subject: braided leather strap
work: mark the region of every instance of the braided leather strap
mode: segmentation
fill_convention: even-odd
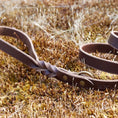
[[[99,80],[86,76],[79,75],[75,72],[72,72],[62,68],[57,67],[48,63],[44,61],[40,61],[38,58],[31,40],[25,33],[17,29],[4,26],[0,26],[0,35],[10,36],[18,39],[19,40],[23,41],[23,43],[27,46],[29,54],[27,54],[16,47],[7,42],[2,39],[0,39],[0,49],[5,52],[17,59],[19,60],[30,67],[35,69],[50,77],[55,77],[60,80],[64,82],[66,82],[72,85],[75,85],[81,87],[88,88],[92,87],[91,88],[103,90],[107,88],[118,88],[118,80],[107,80],[109,81],[103,80]],[[113,54],[117,54],[117,50],[111,47],[110,45],[106,44],[89,44],[81,47],[80,48],[79,58],[82,60],[83,58],[85,61],[85,63],[91,66],[101,70],[117,74],[118,72],[117,73],[118,68],[117,63],[98,58],[89,54],[90,52],[94,52],[97,50],[101,52],[108,53],[106,52],[112,51]],[[114,40],[115,39],[118,39],[117,35],[117,31],[114,36],[114,34],[112,34],[109,40],[109,42],[113,42],[112,40],[115,36]],[[111,68],[108,68],[108,64],[109,66]],[[113,47],[117,48],[116,46]],[[111,44],[113,45],[115,43]],[[97,63],[99,64],[96,64]],[[100,66],[101,65],[103,66]]]

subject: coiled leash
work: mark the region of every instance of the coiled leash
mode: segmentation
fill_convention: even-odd
[[[62,68],[56,66],[51,64],[44,61],[40,61],[38,58],[31,40],[25,33],[17,29],[4,26],[0,26],[0,35],[9,36],[19,39],[27,46],[29,54],[27,54],[16,47],[7,42],[2,39],[0,39],[0,49],[5,52],[17,59],[19,60],[30,67],[35,69],[38,71],[39,71],[45,75],[50,77],[54,77],[61,81],[66,82],[72,85],[74,85],[85,88],[92,88],[101,90],[105,90],[107,88],[112,88],[110,89],[118,88],[118,80],[98,80],[94,78],[77,74],[76,72],[72,72]],[[80,47],[79,55],[79,59],[81,60],[85,59],[84,63],[90,66],[100,70],[115,74],[118,74],[118,64],[117,62],[104,59],[91,55],[90,53],[96,52],[96,51],[104,53],[108,53],[110,52],[116,55],[118,55],[117,51],[118,47],[118,32],[111,32],[111,34],[108,41],[109,44],[101,44],[97,43],[87,44]]]

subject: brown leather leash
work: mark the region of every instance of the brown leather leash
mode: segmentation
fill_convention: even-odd
[[[39,60],[34,48],[33,44],[30,38],[23,32],[17,29],[4,26],[0,26],[0,35],[9,36],[19,39],[27,46],[29,54],[27,54],[16,47],[7,42],[2,39],[0,39],[0,50],[1,50],[7,53],[15,58],[19,60],[30,67],[36,69],[36,71],[38,71],[49,77],[55,77],[59,80],[70,84],[84,88],[92,88],[101,90],[105,90],[107,88],[113,89],[116,88],[117,90],[118,86],[118,80],[98,80],[94,78],[82,75],[78,75],[76,72],[72,72],[62,68],[56,66],[51,64],[44,61],[41,61]],[[79,55],[79,59],[82,60],[84,60],[85,64],[86,64],[97,69],[111,73],[116,74],[118,74],[118,62],[108,60],[97,57],[90,54],[91,53],[98,51],[98,52],[107,53],[111,52],[112,53],[116,55],[118,55],[117,51],[118,47],[118,32],[114,32],[116,31],[113,32],[112,31],[108,41],[109,44],[102,44],[97,43],[87,44],[80,47]]]

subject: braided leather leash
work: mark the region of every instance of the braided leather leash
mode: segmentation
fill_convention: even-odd
[[[62,68],[51,65],[51,64],[44,61],[40,61],[38,58],[31,40],[25,33],[17,29],[4,26],[0,26],[0,35],[10,36],[21,40],[28,48],[28,50],[29,54],[27,54],[16,47],[7,42],[2,39],[0,39],[0,49],[5,52],[17,59],[19,60],[30,67],[35,69],[38,71],[39,71],[47,76],[51,77],[55,77],[59,80],[69,83],[69,84],[79,86],[81,89],[81,87],[88,88],[92,88],[96,89],[103,90],[107,88],[118,88],[118,80],[98,80],[94,78],[77,74],[76,72],[72,72]],[[111,52],[112,53],[116,55],[118,55],[117,51],[118,47],[118,32],[111,32],[111,34],[108,41],[109,44],[99,44],[95,43],[91,44],[87,44],[80,47],[79,56],[80,60],[85,60],[85,64],[86,64],[97,69],[111,73],[118,74],[118,63],[112,61],[99,58],[91,55],[90,53],[96,52],[96,50],[100,52],[107,53]]]

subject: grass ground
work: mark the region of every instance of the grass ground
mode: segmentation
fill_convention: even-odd
[[[118,4],[117,0],[97,0],[91,1],[83,0],[85,1],[79,0],[30,0],[32,1],[24,0],[15,0],[0,0],[0,25],[11,26],[19,29],[23,31],[29,35],[33,41],[35,48],[40,60],[44,60],[51,63],[64,68],[74,71],[80,71],[85,70],[92,74],[97,79],[118,79],[118,76],[91,69],[92,68],[87,67],[78,61],[77,62],[78,56],[79,46],[82,44],[92,42],[97,42],[106,43],[111,30],[118,30]],[[88,89],[90,90],[83,89],[65,84],[59,81],[54,78],[48,78],[23,64],[6,54],[0,51],[0,117],[3,118],[118,118],[118,90],[107,90],[103,91]],[[9,37],[1,37],[23,50],[25,50],[21,42]],[[112,57],[108,55],[110,60]]]

